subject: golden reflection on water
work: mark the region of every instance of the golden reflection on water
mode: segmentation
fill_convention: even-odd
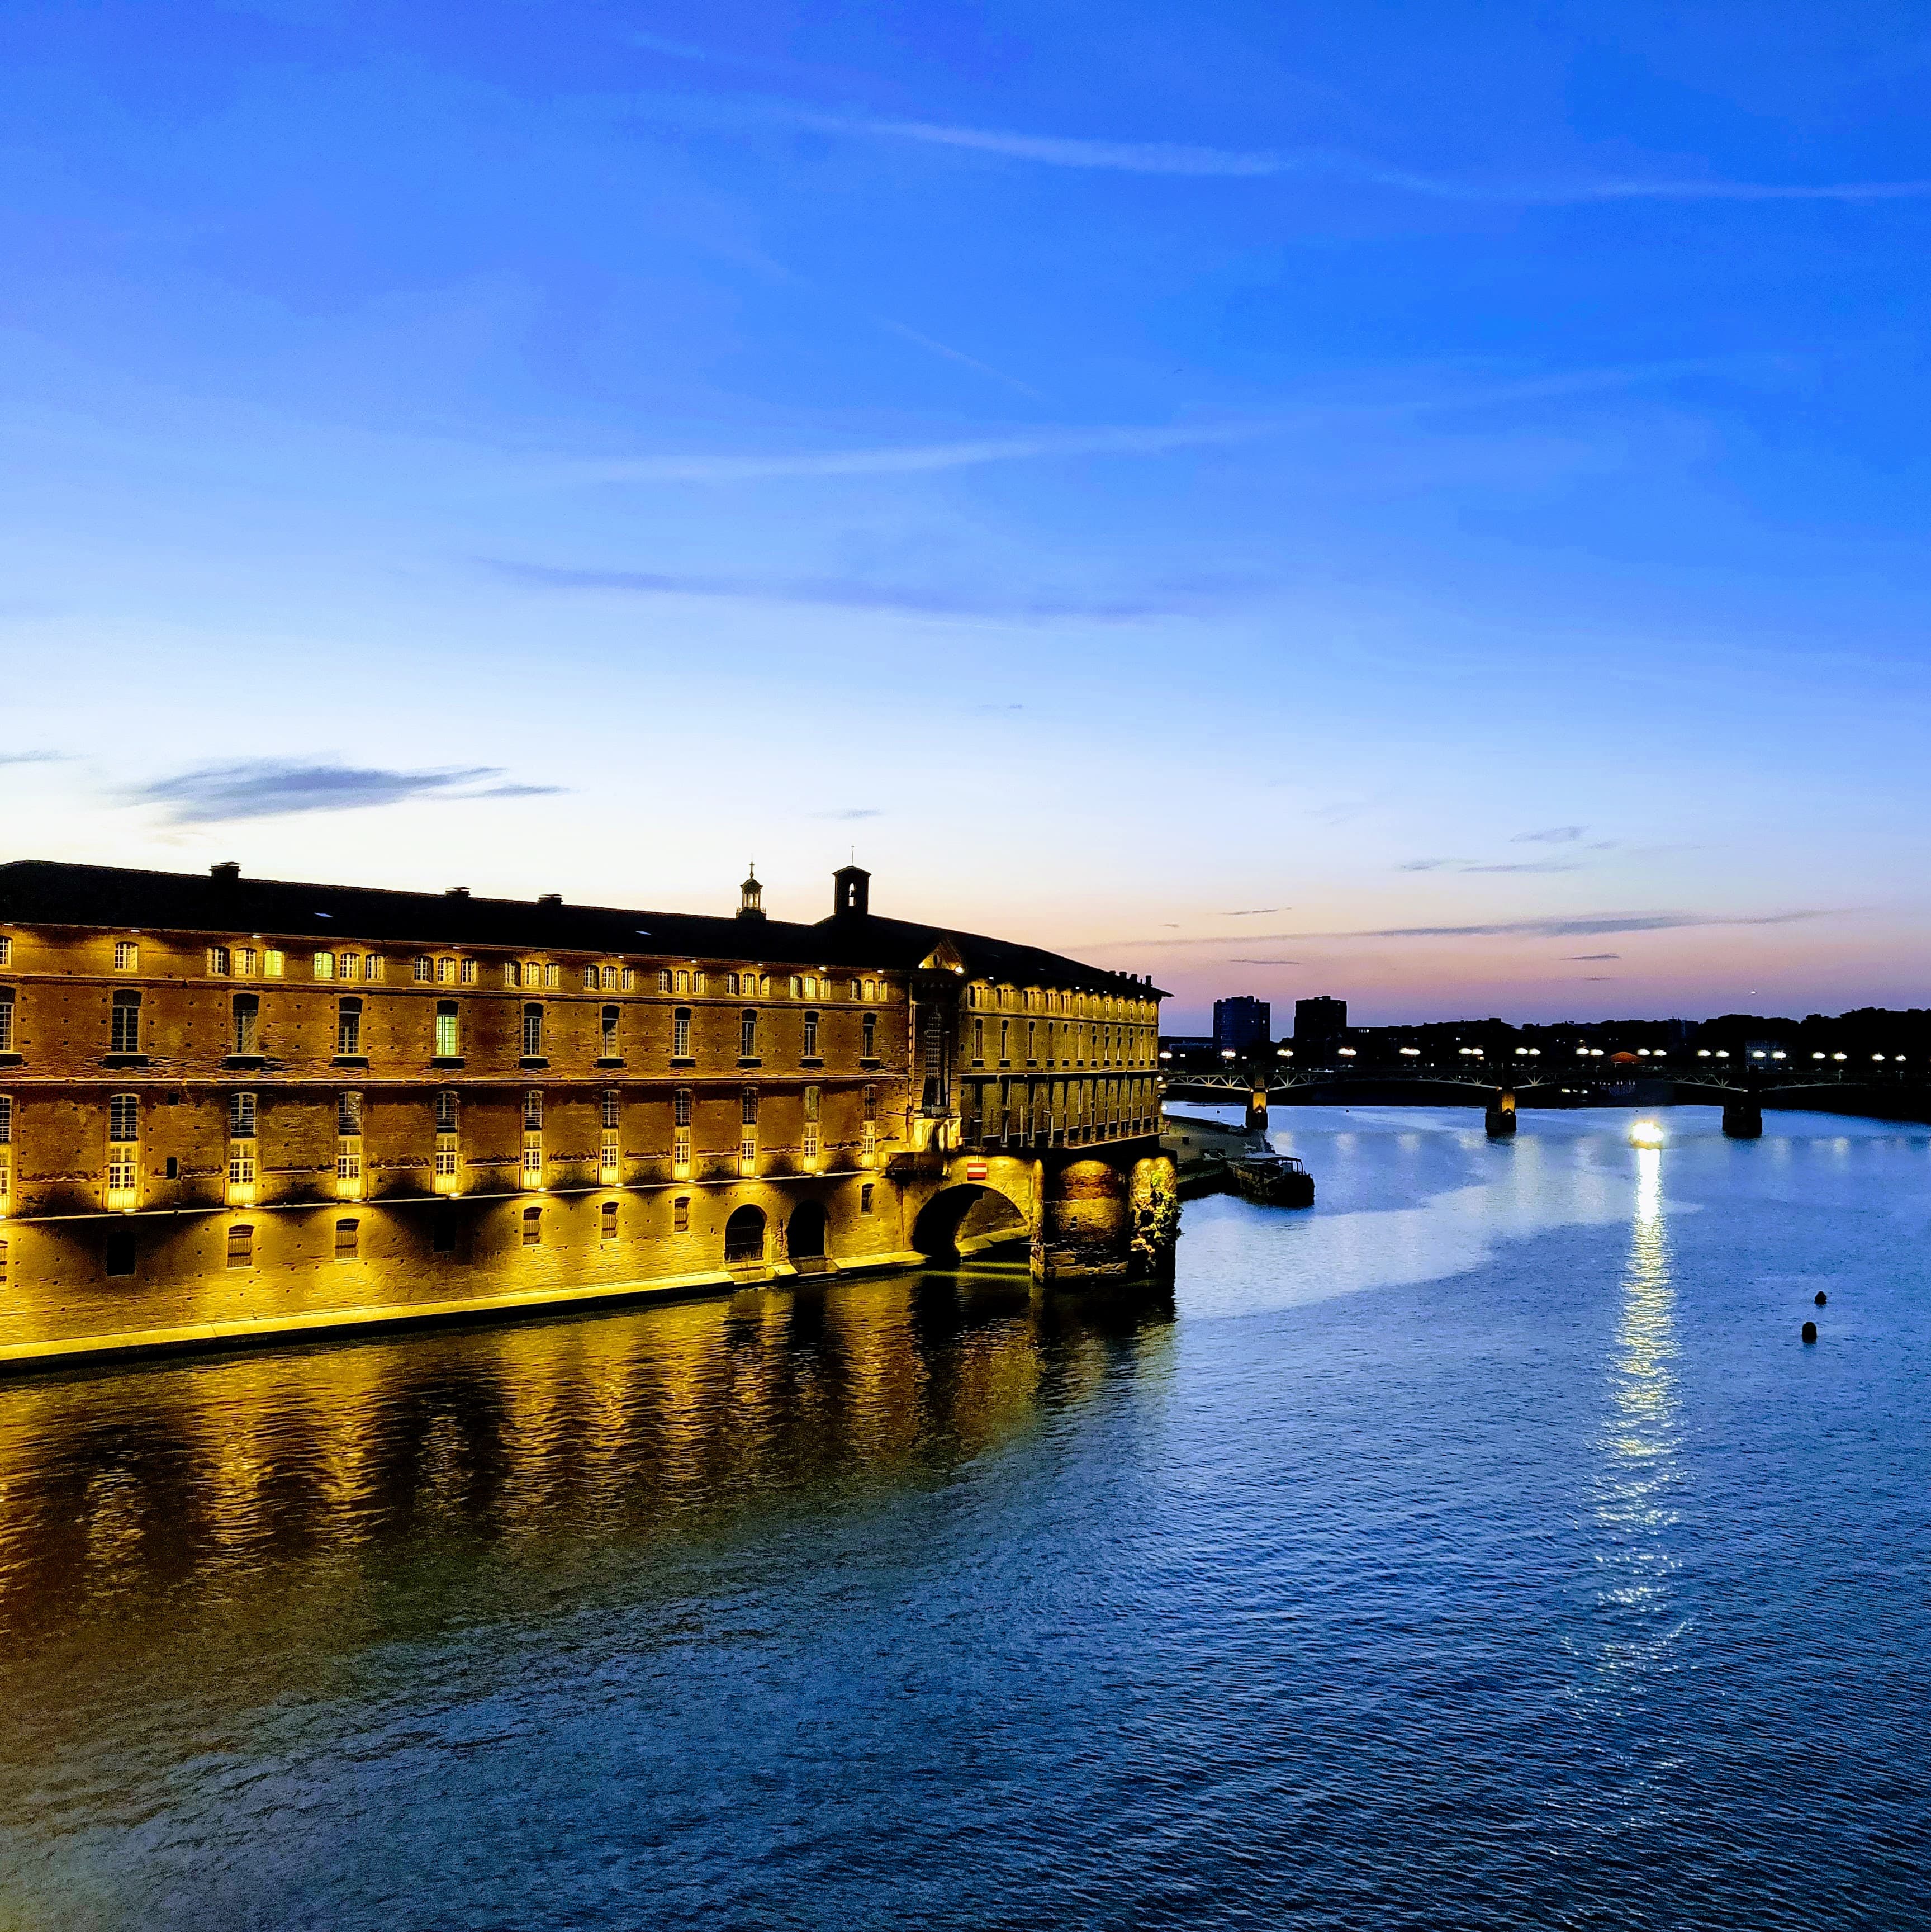
[[[1600,1660],[1607,1671],[1637,1669],[1662,1660],[1681,1630],[1672,1621],[1667,1532],[1677,1520],[1673,1497],[1679,1480],[1680,1418],[1676,1374],[1675,1298],[1662,1190],[1663,1149],[1636,1148],[1636,1184],[1630,1249],[1621,1285],[1621,1310],[1607,1372],[1608,1404],[1599,1443],[1595,1516],[1601,1534],[1598,1559],[1604,1571],[1598,1602],[1611,1616],[1614,1633],[1604,1643]]]
[[[787,1505],[802,1492],[856,1501],[928,1478],[1011,1438],[1123,1372],[1138,1373],[1165,1357],[1171,1309],[1136,1302],[1069,1311],[1034,1302],[1024,1275],[988,1269],[754,1292],[588,1319],[193,1361],[0,1387],[0,1672],[59,1652],[81,1676],[222,1622],[226,1645],[286,1652],[298,1624],[311,1650],[383,1635],[397,1593],[411,1598],[411,1623],[479,1613],[476,1576],[516,1570],[544,1581],[618,1553],[631,1569],[667,1536],[715,1534],[750,1511]]]

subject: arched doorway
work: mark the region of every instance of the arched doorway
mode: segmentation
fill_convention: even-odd
[[[828,1219],[825,1208],[817,1202],[807,1201],[799,1204],[791,1214],[787,1228],[787,1250],[793,1264],[826,1258]]]
[[[911,1246],[930,1259],[949,1260],[1027,1237],[1030,1232],[1026,1216],[1008,1197],[995,1190],[973,1184],[943,1189],[921,1211],[913,1231]]]
[[[727,1222],[724,1239],[724,1261],[727,1265],[749,1265],[763,1261],[765,1251],[766,1218],[761,1209],[748,1204],[733,1211]]]

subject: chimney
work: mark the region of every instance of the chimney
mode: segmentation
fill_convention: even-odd
[[[544,906],[559,907],[563,904],[562,896],[559,893],[550,893],[539,896],[537,903]]]
[[[834,874],[835,892],[834,916],[839,918],[862,918],[868,916],[868,884],[871,874],[866,871],[853,865],[837,869]]]
[[[229,861],[215,863],[210,866],[211,877],[217,881],[226,884],[232,884],[238,880],[241,869],[238,862]]]
[[[468,898],[470,896],[470,889],[464,885],[446,888],[445,896],[454,898]]]

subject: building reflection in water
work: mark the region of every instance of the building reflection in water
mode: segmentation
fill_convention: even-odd
[[[0,1387],[0,1634],[15,1662],[85,1650],[90,1677],[111,1668],[110,1653],[166,1648],[216,1622],[251,1648],[353,1646],[412,1626],[511,1606],[477,1600],[479,1573],[550,1587],[606,1559],[635,1568],[644,1552],[682,1533],[714,1536],[772,1508],[847,1504],[931,1478],[1082,1402],[1113,1375],[1141,1373],[1165,1355],[1171,1310],[1138,1301],[1070,1310],[1035,1304],[1024,1272],[985,1268],[742,1295],[538,1325],[418,1335],[375,1343],[156,1364],[135,1371]]]
[[[1662,1192],[1662,1150],[1653,1147],[1636,1149],[1636,1187],[1630,1251],[1621,1283],[1621,1310],[1606,1376],[1607,1400],[1596,1466],[1596,1517],[1603,1575],[1597,1598],[1609,1629],[1597,1655],[1606,1677],[1639,1671],[1663,1661],[1681,1630],[1672,1603],[1671,1530],[1678,1520],[1675,1496],[1679,1484],[1680,1406],[1677,1387],[1675,1295]]]

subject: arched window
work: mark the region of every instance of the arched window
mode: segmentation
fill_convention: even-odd
[[[803,1055],[807,1058],[817,1058],[819,1055],[820,1016],[816,1011],[808,1011],[804,1015],[803,1030]]]
[[[10,1052],[13,1050],[14,1036],[15,989],[11,987],[0,987],[0,1052]]]
[[[140,993],[133,988],[115,990],[112,1000],[109,1051],[114,1054],[136,1054],[139,1052]]]
[[[757,1052],[757,1014],[755,1010],[746,1009],[741,1014],[740,1031],[740,1058],[747,1060],[756,1058]]]
[[[862,1055],[868,1060],[877,1058],[877,1017],[876,1014],[867,1012],[862,1018]]]
[[[339,1057],[358,1058],[361,1053],[361,1029],[362,1021],[362,1002],[359,997],[343,998],[338,1003],[338,1036],[337,1052]]]
[[[691,1058],[691,1014],[690,1008],[679,1006],[674,1012],[672,1046],[673,1059],[682,1060]]]
[[[606,1005],[601,1010],[600,1045],[601,1058],[613,1059],[619,1057],[619,1008],[614,1005]]]
[[[234,995],[232,1004],[232,1052],[238,1056],[253,1055],[256,1052],[259,1035],[259,1000],[257,995],[244,993]]]
[[[619,1204],[615,1200],[607,1200],[601,1204],[600,1237],[605,1242],[613,1241],[617,1238]]]
[[[725,1233],[724,1258],[727,1264],[744,1264],[761,1262],[764,1256],[766,1224],[765,1214],[758,1208],[747,1205],[734,1210],[727,1220]]]
[[[540,1004],[531,1003],[523,1006],[522,1022],[522,1056],[526,1059],[541,1058],[544,1053],[544,1008]]]

